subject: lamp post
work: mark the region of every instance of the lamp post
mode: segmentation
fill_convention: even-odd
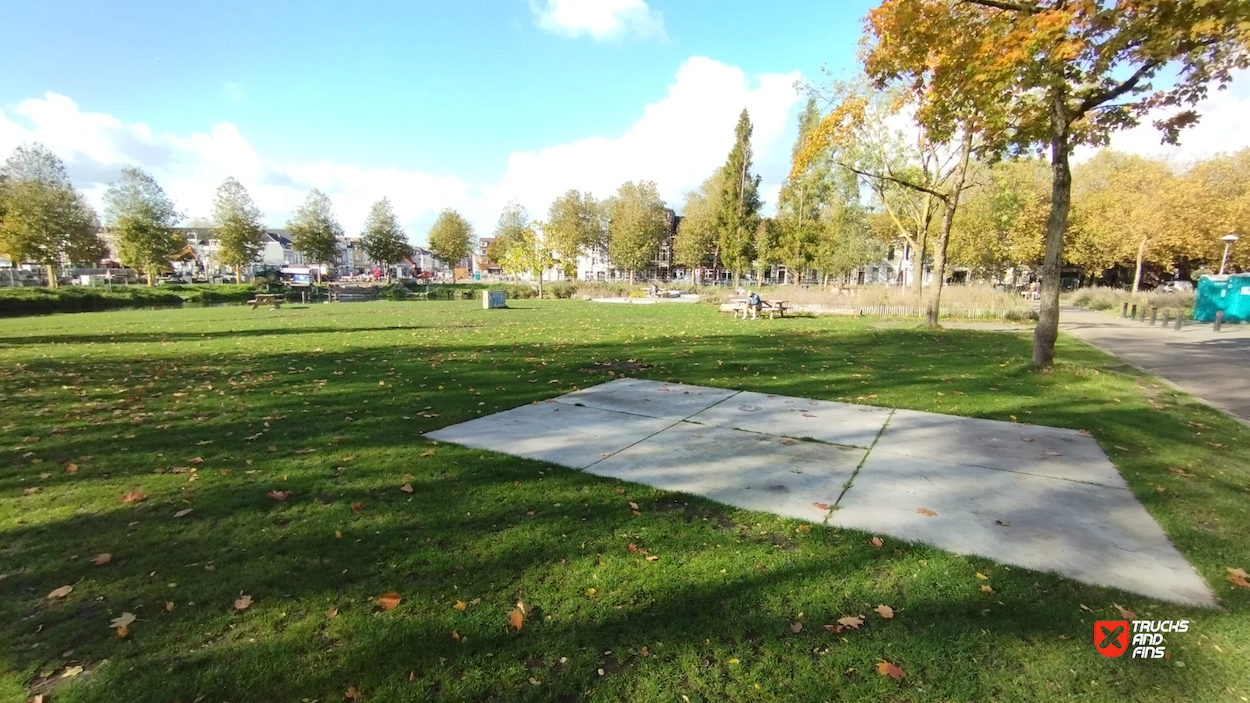
[[[1225,247],[1219,274],[1224,276],[1231,247],[1239,238],[1237,234],[1233,233],[1229,233],[1221,238],[1225,243]]]

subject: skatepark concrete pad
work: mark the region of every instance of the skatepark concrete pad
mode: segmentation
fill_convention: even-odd
[[[779,437],[685,422],[681,422],[642,442],[604,459],[588,468],[590,473],[706,497],[728,505],[814,521],[822,521],[865,453],[863,449],[792,440]]]
[[[604,454],[619,451],[672,425],[672,421],[551,402],[523,406],[425,434],[427,438],[544,461],[572,468],[582,469],[602,459]]]
[[[558,402],[658,418],[682,420],[738,393],[739,391],[673,383],[669,384],[639,379],[619,379],[604,384],[573,392],[557,398]]]
[[[903,410],[899,411],[688,385],[621,379],[553,399],[484,417],[427,434],[429,438],[558,464],[603,476],[706,497],[726,504],[909,540],[1180,603],[1211,607],[1217,603],[1211,590],[1168,539],[1091,436],[1072,430]]]
[[[870,447],[891,413],[890,409],[877,407],[743,391],[735,396],[689,418],[690,422],[791,437],[807,437],[824,442],[859,447]]]
[[[830,519],[830,524],[930,544],[956,553],[976,555],[1041,571],[1051,571],[1080,581],[1132,591],[1163,600],[1208,607],[1217,606],[1212,592],[1130,490],[892,454],[873,450]]]
[[[933,458],[945,462],[1058,478],[1126,489],[1128,485],[1093,437],[1074,430],[905,410],[896,410],[873,451],[922,458]]]

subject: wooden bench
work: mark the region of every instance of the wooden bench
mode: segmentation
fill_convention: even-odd
[[[279,309],[284,301],[280,295],[274,294],[257,294],[254,298],[246,302],[251,305],[253,310],[257,309],[260,305],[269,305],[271,310],[275,310]]]
[[[782,300],[772,301],[761,300],[762,306],[762,311],[767,311],[771,320],[778,315],[784,318],[785,311],[794,307],[787,301]],[[750,311],[747,302],[747,298],[731,298],[729,302],[733,305],[733,311],[734,319],[738,319],[738,314],[741,313],[742,319],[746,319]]]

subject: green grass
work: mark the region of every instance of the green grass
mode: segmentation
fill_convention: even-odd
[[[55,701],[338,701],[354,686],[365,701],[754,701],[758,700],[1015,701],[1239,701],[1250,697],[1250,593],[1225,581],[1226,567],[1250,568],[1250,429],[1066,337],[1053,373],[1030,372],[1028,335],[960,330],[937,332],[864,320],[816,318],[735,322],[706,306],[611,306],[572,301],[515,301],[511,310],[484,311],[474,302],[337,304],[255,311],[237,307],[61,315],[5,321],[0,348],[0,702],[51,690]],[[1085,429],[1093,432],[1144,503],[1227,606],[1223,611],[1196,610],[891,539],[874,549],[867,534],[814,526],[534,462],[424,440],[422,432],[605,381],[616,374]],[[1187,634],[1169,636],[1167,661],[1106,660],[1092,650],[1092,620],[1118,617],[1117,603],[1147,618],[1194,620]],[[866,616],[862,628],[834,634],[821,627],[849,614]],[[519,633],[506,625],[518,599],[534,607]],[[138,617],[123,640],[108,625],[124,611]],[[899,683],[876,673],[878,661],[894,662],[907,673]],[[388,591],[403,597],[397,609],[380,612],[373,601]],[[898,613],[887,621],[870,610],[884,602]],[[122,495],[137,488],[147,500],[123,504]],[[63,584],[74,588],[62,601],[46,597]],[[243,593],[255,600],[245,612],[231,605]],[[293,492],[283,503],[266,496],[272,490]],[[90,560],[104,551],[113,559],[101,567]]]

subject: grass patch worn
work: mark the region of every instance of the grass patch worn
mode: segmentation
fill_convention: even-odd
[[[1053,373],[1030,372],[1026,334],[873,326],[872,321],[821,318],[733,321],[706,306],[607,306],[574,301],[524,300],[490,312],[473,302],[387,303],[119,312],[9,320],[0,343],[0,702],[51,691],[54,701],[340,701],[348,690],[375,701],[857,700],[1156,700],[1235,701],[1250,696],[1250,592],[1225,580],[1227,567],[1250,567],[1250,429],[1083,344],[1063,338]],[[761,514],[522,459],[426,441],[423,432],[588,386],[622,375],[1091,430],[1147,507],[1227,606],[1225,611],[1198,610],[898,541]],[[1189,633],[1168,636],[1168,660],[1105,660],[1092,649],[1092,622],[1119,617],[1118,605],[1149,619],[1191,619]],[[136,617],[123,638],[109,625],[126,612]],[[508,621],[519,601],[529,609],[518,632]],[[847,616],[864,616],[860,628],[825,629]],[[901,680],[878,673],[880,661],[902,667]],[[389,592],[402,599],[392,610],[376,605]],[[872,611],[882,603],[894,609],[889,620]]]

